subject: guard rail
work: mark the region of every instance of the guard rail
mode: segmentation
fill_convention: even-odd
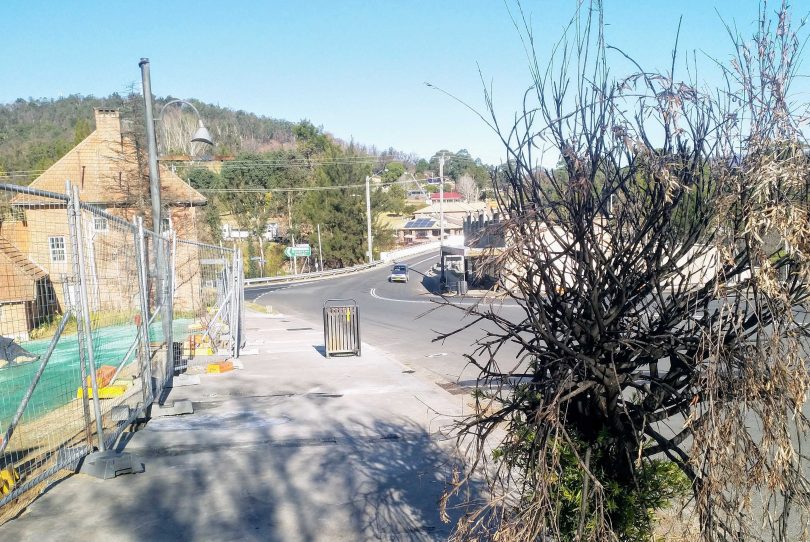
[[[270,284],[275,284],[293,282],[306,282],[355,273],[379,267],[397,259],[428,252],[439,249],[440,244],[436,242],[434,243],[428,243],[416,246],[389,252],[382,252],[380,260],[369,264],[362,264],[344,268],[308,273],[303,273],[270,277],[263,277],[247,279],[244,280],[245,287],[255,287]]]

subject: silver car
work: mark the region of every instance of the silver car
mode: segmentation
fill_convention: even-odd
[[[409,279],[409,270],[407,265],[403,264],[395,264],[392,269],[391,273],[388,278],[389,282],[403,282],[407,283]]]

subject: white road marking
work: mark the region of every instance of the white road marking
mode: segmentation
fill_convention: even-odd
[[[375,288],[372,288],[369,292],[371,296],[377,299],[385,301],[404,302],[404,303],[435,304],[435,302],[426,300],[407,300],[388,298],[378,295]]]
[[[441,305],[440,297],[434,297],[433,300],[413,300],[389,298],[380,295],[376,293],[376,288],[372,288],[369,292],[371,296],[379,300],[386,301],[390,301],[404,303],[411,303],[426,304]],[[480,303],[476,302],[463,302],[459,301],[455,302],[451,299],[446,300],[451,304],[465,306],[472,306],[479,304],[486,306],[492,304],[485,301]],[[512,308],[523,309],[519,305],[501,304],[498,308]]]

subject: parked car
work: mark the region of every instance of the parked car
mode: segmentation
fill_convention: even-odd
[[[395,264],[392,269],[391,273],[388,278],[389,282],[409,282],[409,270],[407,265],[403,264]]]

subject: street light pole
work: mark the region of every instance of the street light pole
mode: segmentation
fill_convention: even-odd
[[[368,260],[369,264],[373,263],[372,242],[372,220],[371,215],[370,192],[370,176],[367,175],[365,181],[365,190],[367,218],[367,238]]]
[[[445,160],[444,154],[443,153],[439,160],[440,182],[440,247],[443,247],[444,243],[444,211],[443,209],[444,189],[443,172]]]
[[[172,334],[173,318],[170,294],[168,290],[168,278],[164,264],[164,254],[161,235],[162,225],[160,190],[160,181],[157,154],[157,146],[153,113],[153,98],[151,90],[150,68],[148,58],[142,58],[139,63],[142,74],[142,83],[144,99],[150,185],[150,192],[152,211],[152,228],[155,234],[155,238],[153,243],[154,277],[156,282],[155,293],[155,307],[163,306],[162,324],[164,339],[166,343],[166,362],[164,378],[167,385],[171,385],[174,371],[173,340]],[[163,396],[158,399],[162,405]],[[148,318],[149,314],[142,317]]]
[[[160,185],[155,128],[153,113],[153,98],[151,90],[150,67],[148,58],[141,58],[139,64],[142,74],[142,83],[145,111],[147,145],[148,149],[148,164],[150,184],[150,194],[152,210],[152,229],[159,237],[161,232],[161,206]],[[160,259],[159,244],[155,243],[153,248],[155,265]]]

